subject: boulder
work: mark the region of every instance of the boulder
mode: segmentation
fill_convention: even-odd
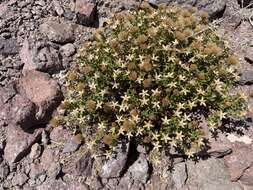
[[[57,106],[58,106],[62,99],[62,94],[59,86],[57,82],[51,79],[49,75],[38,71],[33,70],[31,71],[26,71],[22,77],[20,79],[18,85],[18,90],[21,95],[22,93],[22,96],[26,97],[37,106],[36,119],[41,122],[45,122],[46,121],[50,118],[52,113]]]
[[[6,146],[4,150],[4,157],[9,163],[10,164],[20,161],[22,158],[29,154],[31,148],[33,144],[34,144],[40,140],[41,134],[43,129],[41,128],[36,129],[30,133],[25,132],[20,128],[16,126],[10,125],[7,128],[7,135],[6,133],[7,138],[7,142]]]
[[[20,56],[21,60],[24,65],[23,69],[24,73],[27,70],[36,70],[49,73],[52,74],[56,73],[63,69],[63,68],[58,51],[51,44],[47,42],[37,42],[31,39],[25,39],[23,43],[22,47],[20,51]]]
[[[66,22],[62,20],[50,19],[46,21],[40,26],[40,32],[46,35],[50,41],[61,44],[70,43],[75,41],[74,30],[73,25]]]
[[[96,19],[97,9],[96,5],[88,0],[76,0],[72,5],[72,11],[75,12],[77,21],[77,23],[86,26],[90,26],[95,24]]]
[[[231,182],[229,176],[229,172],[228,172],[223,160],[214,158],[210,158],[205,160],[200,160],[196,163],[192,161],[188,161],[187,164],[187,175],[188,177],[184,188],[186,189],[197,190],[201,189],[202,190],[243,190],[243,189],[239,183]],[[181,171],[184,172],[186,171]]]

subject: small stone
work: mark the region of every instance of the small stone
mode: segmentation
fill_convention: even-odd
[[[66,173],[70,174],[74,176],[82,176],[87,177],[91,176],[92,172],[93,161],[90,153],[86,153],[80,157],[77,161],[66,168],[63,169],[63,172]]]
[[[24,185],[28,180],[29,179],[25,173],[18,173],[17,176],[16,174],[12,180],[12,184],[15,186],[18,186],[16,185],[20,186]]]
[[[47,36],[50,41],[62,44],[72,42],[76,41],[75,40],[74,30],[72,24],[67,23],[63,21],[51,20],[49,20],[45,22],[40,26],[40,31]]]
[[[81,142],[76,140],[75,137],[73,137],[64,145],[63,152],[64,153],[70,153],[74,152],[80,147],[81,143]]]
[[[130,170],[128,170],[130,174],[135,181],[138,181],[145,184],[147,181],[149,177],[149,165],[147,160],[144,156],[140,156],[129,169]]]
[[[0,182],[6,179],[6,178],[9,174],[10,173],[9,166],[8,167],[7,163],[3,162],[0,164]]]
[[[64,11],[61,5],[60,6],[60,2],[56,0],[54,0],[52,1],[53,7],[54,9],[57,14],[57,15],[62,16],[64,13]]]
[[[50,134],[50,139],[51,141],[60,143],[61,142],[66,142],[67,140],[72,138],[72,137],[70,133],[67,129],[62,126],[59,126],[55,128],[54,127]]]
[[[42,147],[37,143],[35,143],[31,148],[30,157],[31,159],[35,159],[40,157],[42,149]]]
[[[71,57],[69,56],[75,55],[73,54],[77,51],[76,50],[74,45],[69,43],[70,44],[67,44],[63,46],[60,48],[60,52],[62,56]]]

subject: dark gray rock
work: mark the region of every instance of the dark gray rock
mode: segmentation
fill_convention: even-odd
[[[1,182],[6,179],[6,178],[9,174],[10,172],[8,164],[4,162],[3,161],[0,165],[0,182]]]
[[[52,20],[54,19],[44,22],[40,27],[40,31],[47,36],[50,41],[62,44],[74,42],[75,40],[74,29],[72,25],[62,20]]]
[[[241,71],[241,75],[240,79],[239,83],[240,81],[240,84],[244,85],[248,85],[253,84],[253,71],[249,70],[243,70],[245,71]]]
[[[13,55],[17,54],[19,51],[19,46],[16,40],[14,39],[1,39],[0,37],[0,54],[5,55],[3,56]]]

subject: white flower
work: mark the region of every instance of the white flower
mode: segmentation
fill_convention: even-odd
[[[145,124],[146,125],[142,126],[148,130],[150,130],[153,126],[151,122],[150,121],[146,122],[145,120]]]
[[[205,106],[206,108],[206,103],[204,102],[206,102],[202,96],[201,99],[199,101],[200,105]]]
[[[158,108],[159,110],[160,106],[158,101],[156,102],[152,102],[153,106],[153,108]]]
[[[115,82],[112,87],[112,89],[117,89],[119,85],[120,84]]]
[[[138,94],[141,95],[143,97],[144,97],[149,95],[147,90],[142,90],[142,92]]]
[[[170,118],[169,120],[167,116],[166,115],[163,119],[162,117],[162,121],[163,125],[169,125],[170,123]]]
[[[160,94],[162,92],[157,89],[159,88],[154,89],[156,90],[151,90],[152,92],[152,96],[156,96]]]
[[[140,101],[141,101],[141,106],[148,105],[148,98],[147,100],[144,96]]]
[[[96,105],[96,109],[100,109],[98,108],[102,109],[102,106],[103,102],[99,101],[98,101]]]
[[[131,97],[126,94],[123,96],[120,97],[124,100],[121,101],[126,102],[130,99],[130,98]]]
[[[165,142],[166,143],[172,139],[167,135],[169,134],[162,134],[162,136],[161,140]]]
[[[88,85],[91,90],[96,90],[96,88],[97,84],[93,81],[88,83],[90,84]]]
[[[116,115],[116,119],[117,117],[116,122],[119,124],[124,121],[123,116],[120,116]]]
[[[106,129],[106,127],[104,123],[102,122],[98,124],[98,129],[102,130]]]

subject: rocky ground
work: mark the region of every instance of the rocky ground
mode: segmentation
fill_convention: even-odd
[[[135,147],[131,144],[119,146],[117,155],[107,161],[101,157],[94,162],[84,145],[63,127],[53,128],[47,123],[57,106],[63,98],[62,87],[62,76],[72,64],[80,44],[90,39],[92,31],[98,27],[102,27],[105,19],[117,12],[132,9],[142,3],[137,0],[96,0],[0,0],[0,190],[11,189],[39,190],[54,189],[72,190],[99,189],[110,190],[117,189],[178,190],[253,190],[253,128],[252,117],[250,113],[245,125],[240,124],[236,133],[229,133],[220,134],[218,138],[210,140],[210,149],[203,155],[203,159],[197,162],[185,160],[179,156],[164,157],[160,164],[153,165],[147,161],[147,151],[142,147]],[[243,90],[249,97],[249,109],[253,111],[253,98],[249,96],[253,90],[253,4],[253,0],[244,0],[242,5],[241,0],[149,0],[153,4],[178,2],[183,6],[189,6],[193,5],[209,13],[218,33],[227,39],[234,52],[241,58],[239,67],[241,76],[239,89]]]

